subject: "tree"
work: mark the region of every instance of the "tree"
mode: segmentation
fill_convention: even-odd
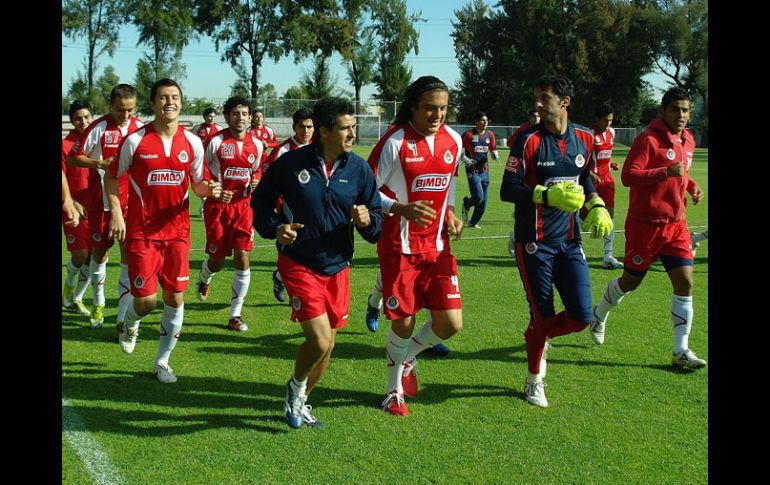
[[[329,66],[329,57],[322,54],[316,57],[311,71],[305,71],[301,81],[301,86],[310,99],[320,99],[331,95],[334,88],[337,82],[337,77],[331,74]]]
[[[104,70],[101,76],[97,78],[92,89],[89,91],[87,87],[87,81],[82,73],[78,72],[77,76],[70,84],[67,97],[70,103],[77,99],[89,101],[93,109],[93,114],[104,114],[109,111],[109,97],[113,87],[120,82],[119,78],[116,74],[113,66],[109,65]]]
[[[230,97],[237,96],[241,96],[247,98],[250,96],[249,87],[242,79],[237,79],[231,86]]]
[[[98,57],[105,53],[112,57],[118,44],[118,33],[120,25],[119,0],[64,0],[62,6],[62,32],[68,37],[74,40],[84,36],[87,44],[87,53],[84,63],[86,88],[89,93],[93,89],[94,81],[94,76],[98,66],[96,61]]]
[[[362,108],[361,103],[361,91],[364,86],[370,84],[374,78],[374,65],[376,58],[376,45],[374,35],[374,31],[370,28],[364,28],[359,24],[364,36],[360,41],[356,40],[352,58],[346,62],[348,66],[347,72],[348,78],[354,87],[356,112],[360,112]]]
[[[283,116],[287,117],[292,115],[298,108],[304,108],[312,110],[316,100],[311,100],[302,86],[292,86],[284,93],[281,105]]]

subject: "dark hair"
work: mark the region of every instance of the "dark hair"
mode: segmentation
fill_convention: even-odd
[[[312,116],[313,122],[316,129],[323,127],[331,130],[340,115],[351,115],[355,114],[355,110],[353,104],[347,99],[336,97],[325,97],[318,101],[314,106]]]
[[[208,116],[208,115],[212,113],[216,115],[217,113],[215,108],[213,107],[208,107],[203,111],[202,115],[204,118]]]
[[[86,109],[90,112],[92,112],[92,108],[89,102],[85,100],[75,100],[70,104],[68,114],[69,112],[69,118],[71,122],[75,114],[82,109]]]
[[[594,114],[596,119],[602,118],[610,114],[614,113],[612,106],[608,103],[603,103],[596,108]]]
[[[313,115],[308,109],[304,108],[300,108],[293,113],[293,125],[296,125],[300,121],[308,119],[312,119]]]
[[[681,88],[677,87],[673,87],[664,93],[661,102],[661,108],[665,109],[672,101],[686,100],[691,102],[691,98],[688,92]]]
[[[566,77],[558,75],[546,75],[537,80],[533,87],[545,90],[550,87],[553,92],[561,99],[567,96],[574,99],[574,88],[572,82]]]
[[[245,97],[241,96],[232,96],[225,101],[223,108],[223,113],[230,113],[235,107],[240,106],[245,106],[251,113],[251,106],[249,102]],[[203,115],[205,116],[206,111]]]
[[[474,121],[478,121],[483,117],[488,116],[486,112],[482,111],[478,111],[480,112],[477,112],[474,118]]]
[[[403,101],[399,108],[395,118],[394,123],[404,123],[411,119],[411,112],[412,108],[416,108],[422,96],[425,92],[437,90],[449,92],[449,89],[445,83],[435,76],[422,76],[409,85],[405,92]]]
[[[256,107],[258,108],[254,108],[251,112],[252,115],[258,112],[263,112],[262,108]]]
[[[135,87],[131,85],[127,84],[118,84],[111,90],[110,97],[110,104],[112,105],[116,99],[129,99],[137,97],[137,91]]]
[[[162,87],[168,87],[172,86],[178,88],[180,92],[180,97],[182,97],[182,89],[176,81],[166,78],[155,81],[151,88],[150,97],[150,102],[154,102],[158,89]]]
[[[528,117],[531,117],[535,115],[539,115],[538,111],[535,109],[528,111]]]

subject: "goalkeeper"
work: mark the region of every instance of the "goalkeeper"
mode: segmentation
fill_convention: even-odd
[[[613,228],[612,221],[590,178],[588,162],[593,148],[592,130],[569,121],[569,109],[574,96],[572,83],[563,76],[544,76],[534,86],[535,105],[542,122],[520,133],[513,145],[505,168],[500,194],[502,201],[515,203],[514,220],[516,261],[530,307],[530,322],[524,335],[527,349],[528,373],[524,386],[525,400],[536,406],[547,407],[543,378],[546,372],[545,347],[546,339],[581,331],[590,325],[592,317],[592,298],[589,271],[581,243],[581,221],[577,211],[584,206],[588,211],[582,229],[597,238],[606,236]],[[557,313],[554,308],[554,285],[566,309]]]

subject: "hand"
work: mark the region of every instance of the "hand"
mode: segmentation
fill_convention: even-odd
[[[533,195],[533,202],[562,210],[566,212],[575,212],[583,205],[585,198],[582,185],[570,181],[568,182],[558,182],[548,188],[541,185],[536,185]]]
[[[601,183],[601,181],[598,175],[598,174],[589,171],[589,174],[595,186],[600,185]]]
[[[124,220],[121,211],[112,211],[109,227],[108,237],[114,239],[121,241],[125,240],[126,232],[126,228]]]
[[[298,223],[292,223],[290,224],[283,224],[276,229],[276,237],[278,241],[282,244],[287,245],[291,245],[296,239],[298,234],[297,234],[296,230],[304,227],[304,224]]]
[[[212,181],[209,181],[209,192],[211,193],[208,195],[216,199],[220,199],[222,192],[222,188],[221,183]]]
[[[218,200],[226,204],[231,202],[234,194],[234,191],[230,190],[221,190],[220,197],[216,198]]]
[[[702,199],[704,195],[704,193],[700,187],[696,185],[695,186],[693,192],[691,195],[692,199],[694,205],[698,205],[699,203]]]
[[[71,227],[77,227],[80,222],[80,214],[75,207],[73,199],[69,198],[63,202],[62,208],[65,213],[65,217],[68,219],[65,223],[66,226]]]
[[[253,179],[250,182],[250,192],[253,192],[257,187],[259,183],[259,180]]]
[[[604,237],[610,234],[614,227],[612,219],[608,211],[606,210],[604,202],[600,197],[597,196],[592,198],[586,203],[586,207],[589,211],[582,226],[582,231],[590,233],[592,238],[597,238]]]
[[[462,158],[463,163],[467,166],[465,167],[472,167],[475,163],[476,162],[472,159],[467,157],[468,156],[463,155]]]
[[[99,167],[100,169],[107,170],[110,165],[115,159],[115,155],[113,155],[108,158],[100,161],[99,162]]]
[[[449,237],[455,240],[459,240],[461,236],[464,224],[460,219],[455,216],[453,209],[447,208],[445,216],[445,221],[447,233]]]
[[[369,226],[371,222],[368,208],[364,205],[353,205],[352,209],[351,216],[354,222],[358,227],[363,228]]]
[[[610,165],[611,170],[616,171],[620,170],[619,169],[619,165],[617,163],[613,162],[611,162]]]
[[[87,211],[85,207],[78,202],[74,200],[73,199],[73,203],[75,210],[79,213],[81,221],[82,220],[87,218]]]
[[[435,219],[437,215],[436,211],[431,206],[433,202],[432,200],[419,200],[401,206],[399,211],[400,215],[419,227],[424,228],[430,226]]]
[[[684,162],[680,161],[671,165],[667,167],[667,175],[670,177],[680,177],[684,175],[685,171]]]

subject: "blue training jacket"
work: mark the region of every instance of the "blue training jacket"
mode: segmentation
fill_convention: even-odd
[[[332,275],[347,267],[354,252],[353,226],[369,243],[375,243],[379,240],[383,218],[380,196],[373,173],[365,160],[352,152],[340,157],[331,176],[327,181],[325,164],[320,153],[320,146],[317,142],[286,153],[275,163],[271,164],[252,195],[251,205],[255,230],[265,239],[276,239],[276,230],[280,225],[292,222],[304,224],[304,228],[297,229],[298,236],[292,245],[285,246],[277,242],[277,249],[297,262],[321,274]],[[371,224],[364,228],[358,228],[352,221],[351,212],[354,204],[368,206]],[[281,214],[276,214],[274,210],[279,195],[284,197],[284,209]]]

